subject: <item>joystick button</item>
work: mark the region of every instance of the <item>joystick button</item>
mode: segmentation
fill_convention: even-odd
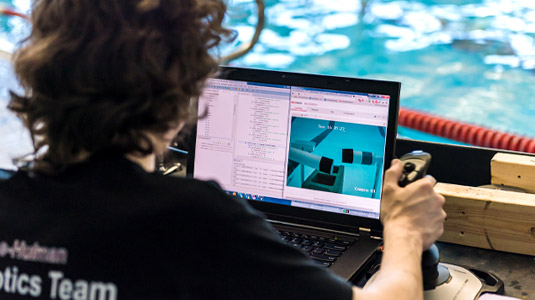
[[[411,162],[407,162],[404,166],[404,172],[409,173],[415,170],[416,165],[415,164]]]

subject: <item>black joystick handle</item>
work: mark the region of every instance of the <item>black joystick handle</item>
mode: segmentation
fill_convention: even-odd
[[[449,272],[446,268],[439,266],[439,252],[437,247],[433,244],[428,250],[424,251],[422,258],[422,269],[424,290],[430,290],[443,283],[449,278]],[[403,164],[402,174],[399,181],[399,185],[403,187],[425,176],[431,161],[431,154],[421,151],[414,151],[404,155],[400,159]]]
[[[429,166],[431,161],[431,154],[421,151],[413,151],[413,152],[403,155],[400,160],[402,161],[403,165],[402,174],[398,184],[403,187],[421,178],[426,175]]]
[[[438,264],[439,262],[439,251],[436,245],[434,243],[430,248],[423,253],[422,258],[422,268],[423,282],[424,290],[428,290],[436,288],[437,283],[437,279],[439,276]]]

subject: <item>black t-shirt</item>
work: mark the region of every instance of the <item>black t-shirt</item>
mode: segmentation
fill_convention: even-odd
[[[138,165],[123,157],[98,157],[68,169],[60,175],[50,176],[19,171],[11,179],[0,181],[0,299],[89,299],[100,300],[125,299],[352,299],[351,285],[317,265],[301,252],[283,243],[274,229],[245,202],[228,196],[214,184],[191,179],[168,177],[143,171]]]

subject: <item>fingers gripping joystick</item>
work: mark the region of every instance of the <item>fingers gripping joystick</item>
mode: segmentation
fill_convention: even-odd
[[[439,252],[437,247],[433,244],[428,250],[424,251],[422,258],[422,269],[424,290],[430,290],[446,282],[450,276],[448,269],[440,265],[439,264]],[[403,187],[425,176],[431,160],[431,154],[421,151],[414,151],[404,155],[400,159],[403,164],[402,174],[399,181],[399,185]]]

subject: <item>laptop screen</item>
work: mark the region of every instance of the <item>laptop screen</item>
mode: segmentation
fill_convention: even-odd
[[[345,91],[305,86],[254,82],[249,80],[209,79],[199,99],[199,114],[206,116],[198,120],[197,126],[193,177],[200,179],[216,180],[228,194],[251,200],[375,219],[379,219],[381,190],[382,186],[391,96],[387,94],[370,93],[359,91]]]

